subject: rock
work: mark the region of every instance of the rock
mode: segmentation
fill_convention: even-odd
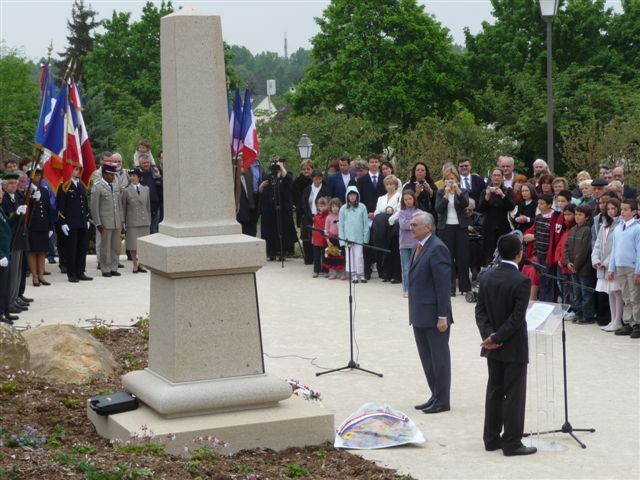
[[[12,370],[28,370],[30,363],[30,351],[24,337],[13,327],[4,323],[0,323],[0,368],[8,367]]]
[[[38,327],[25,331],[23,335],[28,344],[31,355],[31,369],[38,375],[68,383],[78,383],[94,377],[108,377],[113,375],[117,369],[117,365],[110,351],[86,331],[78,327],[70,325],[52,325]]]

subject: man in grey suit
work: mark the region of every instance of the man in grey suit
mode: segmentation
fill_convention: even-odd
[[[99,262],[103,277],[120,276],[118,269],[121,241],[120,234],[122,227],[122,217],[119,186],[115,181],[116,166],[110,163],[103,163],[102,168],[102,178],[94,183],[91,194],[91,214],[102,239],[99,257]]]
[[[450,410],[451,367],[449,345],[450,327],[453,322],[451,313],[450,284],[451,268],[449,251],[442,241],[434,235],[434,217],[429,213],[420,211],[413,215],[410,225],[413,237],[419,242],[413,251],[411,265],[409,271],[409,321],[412,326],[421,363],[432,395],[426,402],[414,407],[426,413],[438,413]]]

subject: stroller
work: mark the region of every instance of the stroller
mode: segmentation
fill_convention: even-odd
[[[494,254],[490,263],[486,266],[481,269],[477,276],[476,280],[471,282],[471,291],[465,294],[465,299],[467,303],[476,303],[478,298],[478,294],[480,285],[480,281],[485,274],[500,264],[502,260],[498,252],[498,250],[496,247]],[[514,230],[509,233],[510,234],[518,236],[523,244],[524,246],[524,240],[522,232],[518,230]]]

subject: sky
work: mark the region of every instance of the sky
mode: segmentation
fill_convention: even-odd
[[[319,30],[313,18],[321,16],[329,1],[319,0],[203,0],[177,1],[172,3],[176,9],[180,6],[192,7],[221,16],[224,41],[228,43],[245,46],[254,54],[264,51],[271,51],[284,55],[284,37],[286,32],[289,54],[300,48],[311,48],[310,40]],[[65,50],[67,30],[66,21],[71,14],[72,0],[0,0],[0,37],[8,48],[20,48],[26,57],[36,60],[46,56],[48,43],[52,40],[55,53]],[[426,12],[432,14],[441,24],[449,29],[455,42],[464,46],[464,28],[468,27],[473,34],[479,32],[483,21],[492,22],[490,0],[419,0],[425,7]],[[131,11],[133,19],[139,19],[144,1],[84,0],[98,13],[96,19],[109,18],[113,11]],[[608,0],[606,5],[620,11],[620,0]]]

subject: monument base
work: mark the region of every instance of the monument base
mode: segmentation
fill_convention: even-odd
[[[99,416],[87,406],[88,417],[102,437],[114,440],[129,441],[136,432],[140,433],[143,426],[154,435],[153,441],[165,444],[165,452],[188,457],[189,453],[185,448],[191,450],[199,445],[193,443],[194,438],[211,436],[229,444],[220,453],[234,453],[246,449],[265,448],[281,450],[291,447],[300,447],[320,444],[328,441],[333,442],[335,431],[333,414],[298,397],[293,397],[273,407],[268,408],[167,419],[143,404],[136,410],[108,416]]]

